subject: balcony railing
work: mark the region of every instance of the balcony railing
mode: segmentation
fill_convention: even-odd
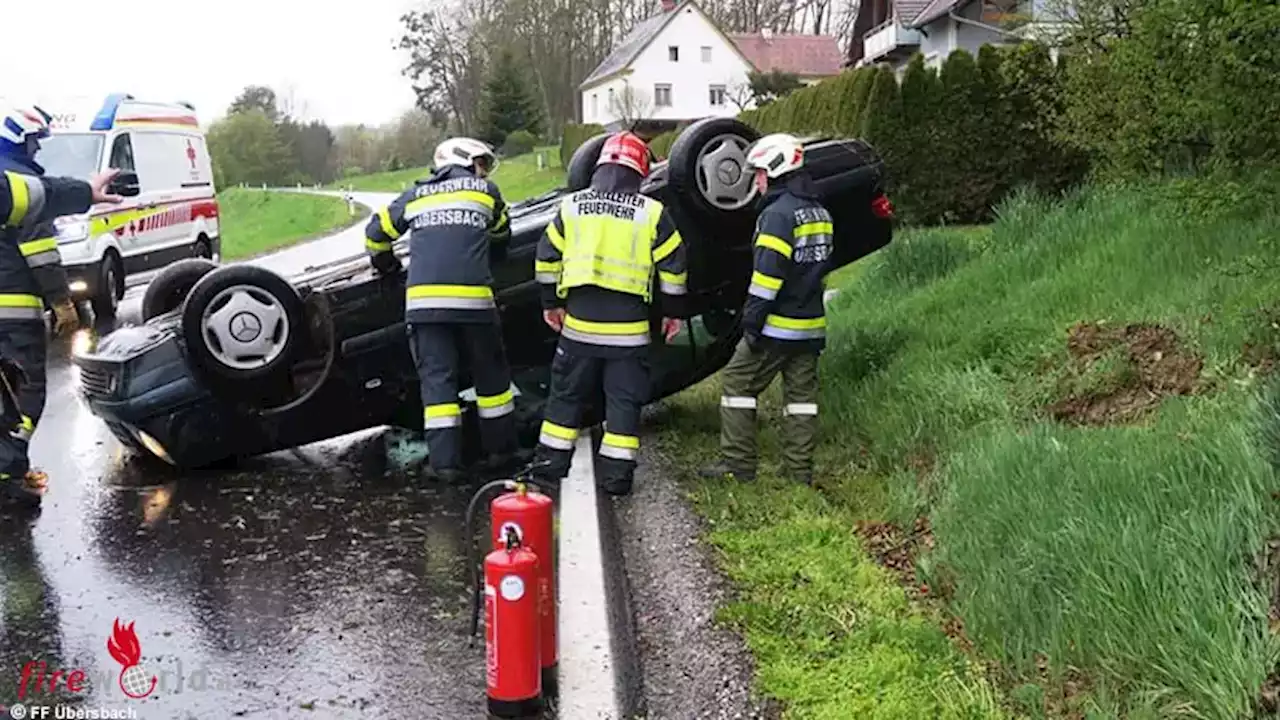
[[[900,48],[914,47],[920,45],[921,37],[919,31],[902,27],[895,19],[890,19],[865,34],[863,46],[864,61],[870,62],[889,54]]]

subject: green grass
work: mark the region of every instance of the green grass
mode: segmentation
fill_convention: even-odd
[[[533,153],[502,160],[492,177],[507,202],[513,203],[539,195],[562,186],[564,182],[564,173],[560,164],[558,147],[537,148]],[[377,192],[401,192],[416,180],[426,177],[430,172],[430,168],[410,168],[410,169],[349,177],[333,183],[331,188],[344,188],[350,185],[354,190]],[[543,170],[538,169],[536,155],[540,152],[545,156],[547,165]]]
[[[219,219],[223,259],[228,260],[242,259],[311,239],[346,225],[355,219],[349,214],[347,203],[338,198],[297,193],[230,188],[218,194],[220,215]]]
[[[918,581],[942,592],[1001,692],[1003,710],[1022,717],[1249,718],[1264,678],[1280,658],[1280,645],[1267,628],[1271,577],[1259,584],[1256,564],[1277,528],[1279,392],[1242,357],[1242,346],[1275,347],[1280,337],[1279,215],[1274,196],[1239,185],[1186,182],[1092,190],[1055,203],[1020,195],[1002,207],[999,221],[989,228],[911,231],[838,281],[846,285],[830,311],[831,342],[823,361],[823,490],[798,489],[767,481],[757,488],[687,480],[743,599],[729,610],[758,657],[760,689],[792,705],[792,717],[870,717],[883,710],[841,715],[841,707],[901,707],[899,717],[990,714],[992,693],[979,675],[949,675],[960,663],[928,624],[912,624],[901,604],[872,600],[892,595],[849,529],[857,519],[888,520],[904,526],[929,516],[936,545],[917,559]],[[1149,321],[1176,331],[1186,352],[1202,355],[1201,392],[1170,398],[1136,424],[1077,427],[1054,422],[1043,409],[1068,387],[1067,329],[1077,322],[1101,322],[1110,327]],[[673,400],[674,425],[663,434],[663,445],[688,466],[715,444],[717,383],[715,379]],[[1102,394],[1129,376],[1100,364],[1072,380]],[[889,656],[843,638],[852,633],[899,651]],[[764,458],[777,457],[775,436],[762,432]],[[767,425],[779,417],[776,401],[760,413]]]

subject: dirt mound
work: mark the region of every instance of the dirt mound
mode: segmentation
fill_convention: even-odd
[[[1172,330],[1152,324],[1133,324],[1123,327],[1109,328],[1094,323],[1079,323],[1069,330],[1067,348],[1072,360],[1059,381],[1060,400],[1049,406],[1048,411],[1057,420],[1076,425],[1106,425],[1133,422],[1157,407],[1166,396],[1191,395],[1199,390],[1203,358],[1183,347],[1178,337]]]

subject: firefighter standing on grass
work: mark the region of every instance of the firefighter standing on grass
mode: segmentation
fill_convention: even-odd
[[[537,246],[535,272],[542,289],[545,322],[561,335],[551,367],[551,389],[539,438],[538,461],[545,479],[557,480],[567,474],[584,404],[594,399],[602,382],[605,400],[605,433],[599,450],[601,487],[610,495],[630,494],[639,446],[640,411],[650,396],[649,366],[650,320],[655,289],[663,298],[663,334],[669,343],[682,327],[674,306],[686,293],[686,259],[681,237],[670,214],[659,201],[640,195],[640,185],[649,168],[649,150],[642,138],[625,131],[606,140],[590,188],[566,196]]]
[[[785,406],[783,431],[784,471],[789,478],[809,485],[813,478],[813,457],[816,445],[819,385],[818,362],[825,343],[824,287],[834,246],[832,216],[819,202],[817,193],[803,167],[803,146],[794,136],[774,133],[758,140],[748,152],[748,164],[754,169],[757,188],[766,193],[766,206],[758,219],[755,235],[753,272],[742,316],[744,336],[722,374],[721,423],[721,461],[701,470],[704,477],[730,476],[752,481],[756,474],[756,399],[781,372]]]
[[[38,506],[48,482],[44,473],[31,468],[28,453],[30,437],[44,403],[45,329],[39,283],[32,276],[37,264],[30,261],[37,253],[24,253],[20,244],[34,229],[60,216],[83,213],[96,203],[119,203],[122,198],[105,190],[118,171],[96,175],[90,182],[58,177],[41,177],[36,173],[4,169],[0,171],[0,372],[4,377],[0,391],[0,498]],[[14,114],[0,120],[2,142],[13,143],[13,136],[29,136],[21,130],[44,116],[21,112],[24,122],[16,132],[8,121]],[[15,312],[32,311],[19,318]],[[67,323],[59,316],[59,326]]]
[[[391,246],[404,232],[410,231],[410,259],[406,292],[406,315],[411,353],[418,371],[424,411],[424,426],[429,455],[429,471],[441,480],[463,480],[461,409],[459,402],[459,370],[468,367],[476,389],[482,441],[490,468],[497,469],[516,459],[513,394],[498,312],[492,288],[491,255],[503,256],[511,237],[508,210],[496,185],[486,177],[496,168],[497,158],[488,144],[469,138],[452,138],[438,145],[434,155],[434,171],[372,217],[366,227],[366,245],[376,272],[386,275],[403,271]]]

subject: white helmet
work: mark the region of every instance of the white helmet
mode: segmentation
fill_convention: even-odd
[[[776,178],[800,168],[804,161],[804,151],[802,143],[794,136],[786,133],[776,133],[762,137],[749,149],[747,162],[750,167],[764,170],[769,178]]]
[[[456,165],[464,167],[472,167],[479,158],[485,161],[487,171],[492,172],[497,166],[497,158],[495,152],[488,144],[475,139],[464,137],[457,137],[445,140],[437,146],[434,155],[434,164],[438,168],[448,165]]]
[[[4,108],[4,113],[0,120],[0,149],[15,150],[26,153],[27,138],[43,139],[49,136],[52,116],[37,106],[14,106]]]

